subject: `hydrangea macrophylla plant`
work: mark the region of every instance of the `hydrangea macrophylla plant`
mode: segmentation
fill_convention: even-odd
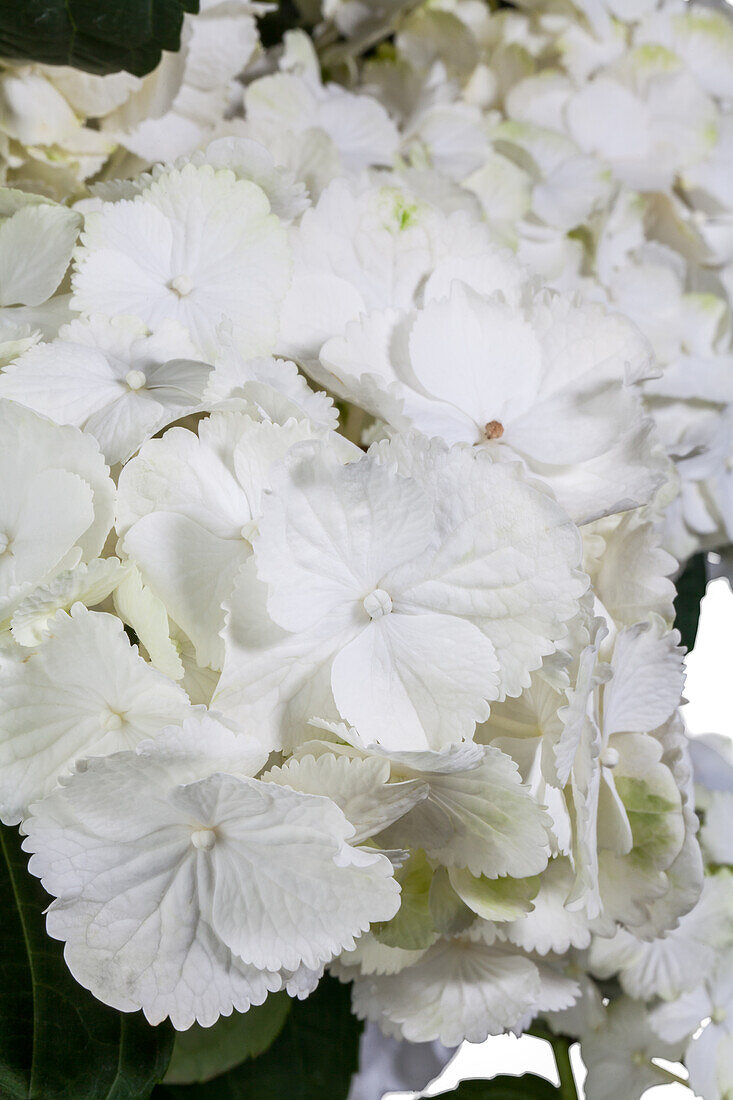
[[[170,1096],[287,1094],[361,1100],[426,1084],[417,1054],[436,1070],[461,1042],[530,1031],[553,1042],[564,1100],[578,1097],[567,1049],[579,1041],[588,1100],[636,1100],[650,1086],[681,1079],[706,1100],[733,1096],[733,753],[724,741],[689,739],[682,715],[685,646],[693,644],[706,554],[733,541],[733,191],[733,17],[698,0],[535,0],[493,8],[473,0],[414,3],[297,2],[299,30],[266,4],[210,0],[185,21],[181,48],[148,76],[96,76],[30,63],[0,62],[0,553],[0,814],[8,948],[0,947],[0,974],[29,1051],[8,1052],[0,1025],[0,1093],[28,1097]],[[531,1099],[556,1093],[531,1075],[506,1087]],[[60,1048],[56,1019],[70,1025]]]

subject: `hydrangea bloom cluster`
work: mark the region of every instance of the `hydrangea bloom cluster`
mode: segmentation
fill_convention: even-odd
[[[107,1004],[185,1029],[262,1003],[271,991],[307,997],[327,969],[352,987],[353,1011],[395,1038],[453,1046],[542,1021],[582,1042],[589,1100],[631,1100],[666,1077],[656,1060],[685,1058],[693,1087],[709,1100],[733,1091],[733,786],[700,746],[697,811],[688,741],[680,715],[684,651],[673,625],[674,576],[689,555],[733,540],[733,20],[722,10],[670,0],[535,0],[493,12],[480,0],[372,4],[325,0],[313,36],[291,31],[276,49],[259,45],[256,3],[209,0],[188,22],[183,50],[144,80],[6,63],[0,73],[0,147],[7,186],[0,196],[0,819],[23,830],[31,868],[54,899],[46,921],[76,979]]]

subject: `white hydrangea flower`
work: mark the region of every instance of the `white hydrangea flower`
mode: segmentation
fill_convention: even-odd
[[[139,80],[129,74],[118,73],[107,79],[77,72],[65,66],[49,66],[5,61],[0,79],[0,131],[4,140],[3,174],[13,185],[64,201],[77,192],[82,181],[99,172],[114,149],[115,141],[97,129],[83,125],[88,112],[98,118],[112,108],[134,88]]]
[[[647,1089],[670,1082],[663,1069],[654,1063],[653,1058],[676,1062],[682,1054],[683,1044],[663,1041],[652,1027],[646,1005],[622,996],[614,1001],[606,1011],[601,1026],[583,1035],[581,1042],[581,1054],[588,1071],[584,1089],[589,1100],[638,1100]]]
[[[730,767],[710,737],[689,745],[679,712],[683,675],[671,581],[690,555],[733,540],[733,173],[733,21],[726,9],[671,0],[520,0],[497,11],[477,0],[420,3],[296,0],[304,30],[263,49],[255,21],[267,8],[249,0],[202,0],[202,13],[185,19],[180,47],[145,78],[7,61],[0,68],[0,176],[0,272],[0,752],[2,817],[23,824],[32,868],[55,897],[47,921],[77,978],[108,1004],[184,1028],[262,1003],[270,991],[308,997],[326,968],[353,987],[354,1010],[394,1043],[453,1044],[539,1023],[583,1042],[589,1100],[628,1100],[671,1078],[659,1061],[686,1055],[692,1088],[720,1100],[733,1089]]]
[[[22,65],[15,69],[3,70],[0,97],[1,109],[0,124],[4,134],[24,144],[35,145],[59,143],[78,129],[79,123],[75,113],[63,96],[47,78],[46,73],[32,66]]]
[[[181,47],[178,52],[164,52],[159,66],[137,83],[132,93],[113,109],[102,112],[102,130],[146,162],[169,161],[195,151],[224,117],[232,95],[234,81],[257,51],[259,40],[255,15],[263,10],[260,4],[246,0],[201,0],[196,18],[185,15],[181,38]],[[104,76],[103,81],[108,83],[112,78]]]
[[[665,190],[671,187],[676,175],[705,156],[717,140],[717,113],[714,103],[688,71],[680,58],[664,46],[647,42],[631,51],[615,65],[598,74],[568,99],[565,107],[569,133],[584,151],[596,154],[612,167],[615,175],[630,187],[640,190]]]
[[[363,974],[394,974],[411,965],[424,955],[427,949],[410,949],[388,946],[379,941],[372,932],[368,932],[357,939],[353,950],[345,951],[329,965],[329,969],[334,975],[349,982],[357,969]]]
[[[438,1076],[453,1056],[454,1051],[437,1042],[428,1044],[412,1044],[386,1037],[376,1025],[367,1024],[362,1034],[359,1047],[359,1069],[352,1078],[348,1100],[371,1100],[374,1096],[393,1091],[409,1091],[422,1090]],[[351,6],[351,0],[347,0],[347,6]]]
[[[368,740],[380,742],[387,728],[395,731],[394,748],[435,748],[470,735],[475,723],[488,717],[488,700],[519,693],[543,657],[553,651],[586,586],[577,568],[577,533],[551,499],[525,481],[518,466],[495,464],[484,453],[435,447],[417,437],[345,466],[325,447],[306,450],[277,476],[254,537],[254,564],[240,572],[230,606],[222,674],[215,705],[248,725],[255,722],[270,745],[292,744],[298,728],[316,713],[335,718],[334,708]]]
[[[591,918],[604,911],[628,923],[643,924],[643,904],[663,894],[670,886],[664,874],[682,851],[686,838],[682,793],[665,757],[664,739],[654,734],[671,718],[679,704],[683,680],[682,653],[676,646],[680,636],[655,621],[620,630],[614,642],[608,683],[589,681],[578,697],[577,721],[567,723],[555,751],[557,761],[571,763],[570,787],[573,810],[573,852],[577,881],[568,901],[585,906]],[[628,891],[627,875],[632,877],[635,889]]]
[[[213,409],[237,409],[248,412],[256,418],[284,425],[290,420],[309,421],[314,427],[335,430],[338,426],[338,411],[332,399],[324,392],[314,392],[292,361],[273,358],[246,359],[231,345],[224,342],[205,390],[205,402]]]
[[[198,435],[185,428],[174,428],[144,445],[138,456],[126,465],[120,476],[116,528],[122,539],[121,548],[137,565],[147,586],[163,603],[169,615],[194,643],[199,665],[220,667],[224,647],[218,635],[225,621],[221,603],[230,596],[238,572],[251,553],[251,545],[270,478],[270,468],[298,442],[314,436],[309,422],[290,420],[284,425],[257,421],[240,412],[218,412],[200,422]],[[350,445],[343,440],[338,453],[350,453]]]
[[[238,179],[249,180],[258,185],[267,195],[272,211],[282,222],[287,223],[297,220],[309,206],[310,202],[304,183],[295,179],[294,173],[276,162],[267,145],[239,135],[236,131],[234,120],[226,126],[235,129],[234,133],[214,139],[204,150],[194,153],[190,158],[190,162],[196,165],[207,163],[216,169],[228,169],[234,172]]]
[[[395,974],[355,976],[352,997],[353,1008],[358,1018],[375,1021],[389,1034],[402,1036],[412,1042],[425,1042],[437,1039],[447,1046],[455,1046],[464,1040],[480,1042],[511,1027],[534,1006],[540,995],[541,985],[538,969],[527,957],[465,937],[440,940],[415,963]]]
[[[80,216],[67,208],[35,195],[4,188],[0,192],[0,307],[36,307],[46,302],[58,288],[69,265],[81,224]]]
[[[445,286],[453,264],[474,257],[479,264],[483,253],[491,247],[492,239],[488,229],[460,210],[447,217],[432,205],[402,188],[369,184],[343,177],[330,183],[313,208],[305,212],[299,226],[290,234],[293,251],[293,281],[283,306],[278,351],[314,368],[322,346],[329,337],[342,333],[348,322],[373,309],[412,307],[424,281],[442,259],[446,261]],[[505,259],[497,275],[497,264],[493,264],[494,275],[510,285],[518,281]]]
[[[608,513],[647,503],[666,477],[664,461],[643,412],[640,397],[629,385],[649,371],[649,349],[625,318],[563,298],[540,297],[526,313],[506,301],[501,293],[488,298],[455,281],[448,297],[434,300],[411,316],[393,311],[369,314],[348,326],[344,337],[333,337],[321,349],[321,362],[335,381],[334,388],[402,430],[409,425],[448,441],[506,447],[534,473],[547,480],[572,518],[581,524]]]
[[[271,211],[265,193],[254,183],[237,179],[232,171],[190,164],[159,175],[137,197],[110,203],[88,213],[75,264],[73,306],[86,315],[128,313],[138,317],[154,332],[164,320],[175,320],[187,329],[198,350],[205,358],[216,352],[218,326],[226,319],[240,350],[251,356],[271,352],[278,328],[278,311],[289,282],[290,262],[284,229]]]
[[[173,680],[184,681],[185,671],[181,656],[182,644],[173,638],[173,629],[164,604],[143,582],[140,570],[129,558],[124,564],[124,575],[112,594],[114,609],[122,621],[134,631],[140,645],[153,666]],[[189,693],[193,703],[205,701],[194,697]]]
[[[4,488],[0,500],[0,623],[4,623],[23,600],[39,585],[47,583],[57,574],[98,556],[104,546],[113,518],[114,487],[95,440],[72,427],[62,427],[9,400],[0,400],[0,481]]]
[[[700,842],[707,860],[715,864],[733,864],[733,838],[730,832],[730,823],[733,818],[733,791],[723,790],[710,790],[704,808],[705,814],[700,833]]]
[[[733,98],[733,26],[727,12],[704,6],[692,8],[679,0],[668,0],[641,20],[634,33],[634,42],[641,43],[659,44],[666,47],[682,59],[689,70],[709,95],[725,100]]]
[[[34,345],[41,339],[41,331],[32,322],[19,320],[14,315],[16,311],[11,309],[0,312],[0,367],[5,367],[17,357]]]
[[[298,748],[288,764],[315,756],[318,761],[332,757],[389,764],[390,786],[402,788],[414,783],[420,798],[379,835],[380,843],[399,848],[421,848],[433,859],[450,868],[464,869],[473,877],[485,876],[494,880],[504,876],[529,877],[543,870],[547,863],[548,841],[548,818],[522,784],[517,767],[509,756],[495,749],[469,743],[449,745],[439,751],[400,751],[366,743],[357,730],[314,719],[313,726],[323,725],[347,744],[308,742]],[[382,741],[392,740],[386,732]]]
[[[532,900],[533,909],[509,923],[506,929],[506,938],[516,946],[543,956],[553,952],[558,955],[566,955],[572,947],[581,950],[590,946],[591,934],[588,920],[583,912],[570,910],[565,903],[570,894],[573,881],[573,870],[568,860],[562,856],[551,861],[541,877],[539,890]]]
[[[49,622],[59,610],[69,610],[76,602],[92,608],[100,604],[125,581],[130,568],[114,557],[98,557],[55,575],[49,582],[40,585],[24,598],[13,613],[10,627],[15,641],[20,645],[32,648],[42,641]]]
[[[288,167],[298,172],[298,165],[312,164],[315,171],[318,159],[334,169],[326,175],[354,175],[373,165],[390,165],[396,153],[399,140],[397,130],[384,107],[372,96],[353,93],[335,83],[322,84],[316,59],[309,39],[298,32],[288,32],[283,63],[289,70],[262,77],[250,83],[245,92],[244,103],[248,134],[254,139],[279,150]],[[327,181],[319,172],[315,179],[305,178],[310,190]]]
[[[50,623],[42,644],[21,662],[10,662],[0,673],[3,708],[0,717],[0,765],[3,777],[0,786],[0,812],[5,823],[18,823],[33,802],[49,794],[60,776],[70,773],[77,759],[92,755],[99,756],[133,746],[169,724],[181,721],[190,707],[184,691],[145,663],[126,638],[119,618],[89,611],[77,603],[69,615],[60,611]]]
[[[572,687],[540,673],[533,674],[530,685],[516,698],[509,698],[493,705],[489,720],[476,728],[475,740],[492,745],[509,755],[518,765],[520,773],[537,800],[546,807],[552,820],[550,841],[552,852],[569,855],[571,851],[571,820],[566,795],[562,789],[568,774],[559,779],[555,749],[561,739],[565,725],[574,720],[574,699],[583,693],[583,686],[596,655],[591,646],[587,646],[592,652],[592,657],[582,650],[575,675],[570,676]],[[566,663],[564,653],[561,662]]]
[[[414,806],[429,794],[429,787],[418,778],[390,783],[390,764],[383,758],[363,759],[325,754],[318,756],[303,755],[288,760],[284,766],[271,769],[262,777],[264,781],[273,782],[306,793],[326,796],[337,804],[356,831],[352,843],[361,843],[377,834],[410,811]]]
[[[700,899],[692,910],[683,916],[676,927],[659,938],[649,941],[639,939],[622,928],[611,938],[595,937],[590,953],[589,962],[591,971],[601,979],[617,975],[623,989],[629,996],[643,1001],[658,997],[670,1002],[692,988],[703,979],[710,977],[718,963],[721,950],[733,946],[733,880],[725,875],[706,879]]]
[[[671,625],[673,621],[675,588],[671,578],[677,569],[677,561],[662,547],[660,526],[643,508],[603,519],[583,528],[584,552],[584,569],[591,578],[593,590],[617,626],[632,626],[654,614]]]
[[[172,421],[200,409],[211,367],[197,360],[195,348],[185,332],[171,322],[163,322],[152,336],[142,321],[125,315],[74,322],[61,328],[57,341],[36,345],[14,362],[0,377],[0,397],[8,397],[60,423],[72,424],[95,436],[109,465],[127,461],[143,442]]]
[[[258,49],[258,34],[254,16],[262,11],[260,5],[242,0],[202,0],[196,19],[185,16],[178,52],[164,51],[160,63],[144,78],[121,72],[100,76],[59,65],[8,65],[0,81],[0,129],[21,144],[12,157],[13,177],[65,196],[78,190],[80,182],[96,175],[112,152],[123,171],[126,162],[119,157],[125,148],[134,154],[127,162],[135,172],[141,164],[191,154],[220,123],[230,105],[235,88],[234,80]]]
[[[688,1040],[684,1059],[689,1072],[690,1085],[700,1096],[714,1100],[723,1100],[725,1093],[721,1087],[719,1065],[719,1050],[729,1044],[733,1031],[733,955],[728,951],[718,959],[715,972],[702,984],[696,986],[692,975],[685,988],[675,1001],[661,1005],[652,1011],[650,1019],[653,1029],[666,1041],[676,1042]],[[700,1033],[700,1021],[707,1021]]]
[[[141,1008],[153,1024],[168,1016],[179,1030],[197,1022],[209,1027],[218,1016],[262,1002],[268,992],[278,989],[301,967],[316,971],[339,950],[354,948],[354,939],[374,921],[389,919],[398,907],[398,890],[387,858],[349,845],[353,830],[339,809],[325,797],[307,795],[249,777],[261,767],[264,755],[250,738],[231,732],[212,717],[202,716],[139,746],[138,750],[92,760],[36,807],[26,826],[30,868],[56,898],[46,918],[50,935],[66,941],[65,956],[72,973],[103,1001],[125,1011]]]

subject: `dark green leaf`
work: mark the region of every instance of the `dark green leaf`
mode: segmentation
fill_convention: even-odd
[[[280,0],[275,10],[264,15],[260,20],[259,26],[262,43],[267,49],[281,42],[286,32],[293,29],[304,27],[302,16],[294,0]]]
[[[681,641],[690,651],[694,647],[700,614],[700,602],[705,594],[706,584],[705,554],[701,553],[691,557],[677,581],[677,595],[675,601],[675,627],[681,632]]]
[[[153,1094],[153,1100],[346,1100],[352,1076],[358,1068],[358,1048],[362,1025],[350,1012],[350,989],[327,976],[306,1001],[294,1001],[280,1036],[265,1053],[202,1085],[158,1085]]]
[[[281,1032],[292,1003],[286,992],[269,995],[262,1005],[253,1007],[246,1013],[233,1012],[231,1016],[221,1018],[210,1028],[195,1026],[177,1035],[171,1060],[165,1079],[167,1084],[182,1084],[207,1081],[260,1054],[268,1048]]]
[[[0,826],[0,896],[3,900],[0,951],[0,1097],[9,1100],[145,1100],[165,1072],[173,1044],[172,1028],[148,1026],[141,1014],[123,1014],[103,1005],[73,980],[64,962],[62,945],[46,936],[43,911],[50,901],[37,880],[28,873],[17,830]]]
[[[44,0],[0,0],[0,56],[60,65],[69,65],[97,74],[106,74],[124,69],[140,77],[149,72],[160,62],[162,50],[175,51],[179,49],[184,12],[198,12],[200,0]]]
[[[462,1082],[457,1088],[449,1092],[439,1094],[435,1100],[445,1097],[454,1100],[557,1100],[561,1092],[546,1079],[530,1074],[519,1076],[502,1075],[489,1080],[470,1080]]]

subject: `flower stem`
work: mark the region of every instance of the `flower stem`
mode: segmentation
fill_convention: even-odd
[[[536,1023],[528,1031],[528,1033],[549,1043],[553,1051],[558,1072],[560,1084],[558,1093],[560,1100],[579,1100],[577,1089],[569,1053],[573,1040],[568,1037],[556,1034],[541,1024]]]
[[[670,1083],[680,1084],[689,1089],[690,1087],[689,1081],[673,1072],[658,1065],[652,1060],[652,1065],[657,1072],[664,1076],[665,1080]]]
[[[562,1036],[554,1036],[551,1041],[560,1080],[559,1096],[564,1100],[578,1100],[578,1095],[570,1057],[570,1041]]]

